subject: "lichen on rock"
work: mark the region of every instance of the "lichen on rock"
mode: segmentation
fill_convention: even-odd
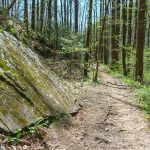
[[[64,89],[63,85],[59,78],[52,73],[43,65],[42,60],[38,56],[38,55],[28,48],[23,44],[7,32],[3,31],[5,32],[0,33],[0,128],[3,130],[12,132],[19,128],[22,128],[30,124],[40,117],[47,115],[56,115],[62,113],[69,113],[74,112],[79,108],[74,103],[72,95]]]

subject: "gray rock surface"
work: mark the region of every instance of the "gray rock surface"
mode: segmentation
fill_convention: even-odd
[[[4,33],[0,33],[0,129],[3,130],[12,132],[19,128],[23,128],[36,120],[41,117],[47,115],[56,115],[62,113],[68,113],[75,112],[78,108],[78,106],[75,106],[74,101],[72,95],[68,91],[67,87],[63,86],[63,85],[59,78],[48,70],[43,64],[41,59],[32,51],[11,35],[7,32],[2,32]]]

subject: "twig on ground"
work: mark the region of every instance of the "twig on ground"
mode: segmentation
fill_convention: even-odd
[[[101,84],[109,87],[121,89],[128,89],[128,87],[124,87],[118,86],[120,87],[114,86],[112,86],[102,82]]]
[[[107,81],[107,83],[121,87],[124,87],[128,88],[128,85],[126,85],[118,84]]]

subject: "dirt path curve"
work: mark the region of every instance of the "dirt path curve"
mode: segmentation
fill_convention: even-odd
[[[106,73],[102,72],[101,74],[102,82],[105,83],[96,86],[92,86],[91,84],[80,87],[79,84],[75,84],[76,90],[76,94],[81,95],[80,100],[83,106],[83,108],[77,116],[72,120],[72,124],[61,131],[58,136],[52,134],[53,138],[48,144],[51,145],[51,149],[58,150],[150,150],[150,132],[148,123],[145,118],[143,114],[137,105],[133,94],[130,90],[126,88],[127,86],[119,81],[117,78],[111,76]]]

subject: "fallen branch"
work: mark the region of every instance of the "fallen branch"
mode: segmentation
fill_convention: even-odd
[[[7,9],[7,12],[11,11],[10,10],[16,2],[16,0],[12,0],[11,3]]]

